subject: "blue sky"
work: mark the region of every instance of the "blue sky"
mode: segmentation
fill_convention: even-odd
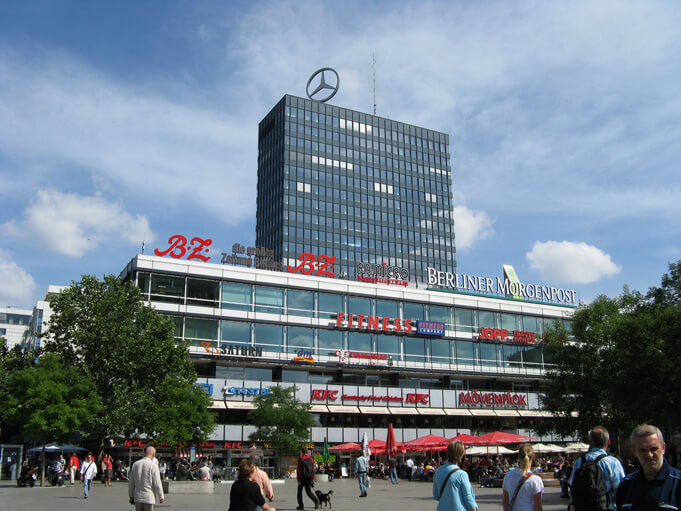
[[[51,284],[67,284],[85,274],[118,274],[146,240],[147,254],[175,233],[212,238],[216,254],[236,243],[254,244],[258,122],[285,93],[303,96],[308,77],[316,69],[329,65],[340,72],[341,89],[331,103],[366,112],[373,110],[371,55],[375,53],[377,114],[446,132],[451,136],[458,269],[463,274],[500,277],[502,264],[513,264],[522,281],[576,289],[580,299],[619,294],[625,284],[642,291],[658,283],[668,264],[681,258],[681,65],[681,4],[675,1],[479,2],[157,2],[9,1],[0,6],[0,305],[31,306]]]

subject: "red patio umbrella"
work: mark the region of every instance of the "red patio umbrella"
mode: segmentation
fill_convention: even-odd
[[[386,442],[376,439],[371,440],[367,443],[372,451],[375,449],[385,448],[386,446]]]
[[[340,444],[329,448],[329,451],[357,451],[361,450],[361,445],[357,443],[343,443],[345,444]]]
[[[466,445],[476,445],[477,437],[473,435],[465,434],[460,434],[456,436],[449,439],[433,448],[433,450],[438,451],[445,451],[450,443],[456,441],[460,441]]]
[[[472,444],[477,445],[496,445],[525,442],[534,438],[500,431],[494,432],[479,436]]]
[[[448,441],[447,438],[435,435],[426,435],[426,436],[414,439],[409,441],[402,444],[405,449],[409,450],[422,451],[431,450],[435,447],[439,446],[443,443]]]
[[[388,455],[395,455],[397,451],[397,447],[393,425],[389,424],[386,442],[385,443],[385,449]]]

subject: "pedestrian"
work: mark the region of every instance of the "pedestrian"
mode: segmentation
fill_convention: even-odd
[[[504,478],[503,483],[503,495],[502,499],[503,511],[543,511],[542,498],[542,494],[544,490],[543,480],[531,470],[535,457],[533,447],[529,444],[524,444],[520,446],[518,453],[519,468],[508,472]]]
[[[432,490],[434,499],[438,501],[437,511],[476,511],[478,508],[470,481],[467,472],[461,469],[459,464],[465,455],[465,447],[461,441],[453,441],[447,447],[447,463],[441,465],[435,473],[433,479],[433,485]]]
[[[155,447],[149,446],[145,448],[144,457],[133,464],[130,473],[128,483],[129,504],[135,504],[135,511],[153,511],[157,498],[160,504],[164,502],[164,495],[158,466],[153,462],[156,452]]]
[[[644,424],[634,429],[631,435],[631,442],[634,452],[640,463],[641,469],[631,474],[627,475],[620,485],[616,493],[616,510],[639,511],[644,511],[656,509],[681,509],[681,470],[674,468],[664,456],[666,447],[661,431],[655,426]]]
[[[75,478],[80,468],[80,462],[75,451],[70,458],[68,467],[70,482],[73,486],[75,483]]]
[[[575,461],[568,483],[571,489],[571,501],[568,507],[578,511],[589,511],[593,509],[616,510],[615,493],[625,476],[624,469],[620,461],[607,453],[610,442],[608,430],[602,426],[596,426],[589,433],[590,450],[580,458]],[[597,484],[596,472],[601,472],[601,485]]]
[[[389,472],[391,484],[399,484],[399,481],[397,473],[397,461],[395,457],[390,455],[389,460]]]
[[[314,471],[314,463],[311,457],[308,449],[302,449],[297,468],[297,476],[298,484],[297,497],[298,505],[297,510],[303,510],[304,508],[302,493],[304,488],[307,495],[315,504],[315,509],[319,509],[320,505],[318,499],[312,490],[314,483],[315,476]]]
[[[105,480],[106,486],[110,487],[113,474],[113,461],[112,456],[108,454],[104,456],[103,464],[105,468]]]
[[[89,493],[91,489],[92,481],[97,474],[97,468],[96,463],[91,452],[88,452],[86,460],[81,466],[80,472],[81,476],[84,486],[84,497],[86,500],[89,496]]]
[[[257,483],[252,480],[253,475],[256,469],[256,465],[251,461],[243,459],[239,466],[237,479],[232,485],[230,492],[230,503],[228,511],[255,511],[257,505],[265,511],[276,511],[276,509],[268,505],[265,500]]]
[[[408,481],[412,481],[413,477],[414,463],[413,459],[410,456],[406,461]]]
[[[363,455],[356,458],[354,462],[354,471],[358,479],[359,486],[360,492],[360,497],[367,497],[367,488],[369,484],[368,480],[369,460],[368,456]]]
[[[250,479],[255,482],[259,487],[263,496],[264,497],[271,502],[274,498],[274,494],[272,485],[268,475],[265,471],[260,469],[256,461],[254,456],[251,460],[255,466],[254,471]],[[263,507],[259,506],[256,506],[256,511],[261,511]]]

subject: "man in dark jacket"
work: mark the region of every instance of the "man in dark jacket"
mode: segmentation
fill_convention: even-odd
[[[665,452],[665,445],[663,435],[657,427],[649,425],[641,425],[634,429],[631,436],[632,446],[642,469],[627,476],[622,482],[617,492],[616,499],[618,511],[625,509],[629,511],[645,511],[659,509],[681,509],[681,471],[671,466],[664,456]]]
[[[307,495],[315,504],[315,509],[319,509],[320,505],[317,497],[312,490],[314,483],[315,476],[314,473],[314,462],[308,449],[302,449],[297,468],[298,489],[297,494],[298,505],[297,510],[304,510],[304,506],[302,494],[303,488],[304,488]]]

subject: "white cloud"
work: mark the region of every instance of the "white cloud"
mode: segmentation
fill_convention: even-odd
[[[0,304],[24,307],[30,307],[36,287],[33,277],[24,270],[14,261],[9,253],[0,248]]]
[[[478,241],[483,240],[491,236],[494,232],[493,225],[494,221],[489,216],[486,212],[472,210],[464,206],[455,206],[454,211],[455,239],[457,250],[464,250],[470,248]]]
[[[98,194],[94,196],[83,196],[71,193],[63,193],[53,190],[40,190],[37,194],[37,199],[28,206],[24,212],[24,218],[21,222],[11,221],[0,226],[0,232],[10,235],[34,238],[49,250],[74,257],[80,257],[93,250],[105,240],[113,238],[132,244],[140,244],[145,238],[147,242],[153,241],[154,235],[145,216],[134,216],[123,209],[120,204],[108,202]]]
[[[538,272],[545,281],[553,283],[588,284],[620,273],[621,267],[614,263],[610,256],[597,247],[582,242],[556,241],[541,242],[537,241],[530,252],[526,253],[526,257],[531,269]]]

